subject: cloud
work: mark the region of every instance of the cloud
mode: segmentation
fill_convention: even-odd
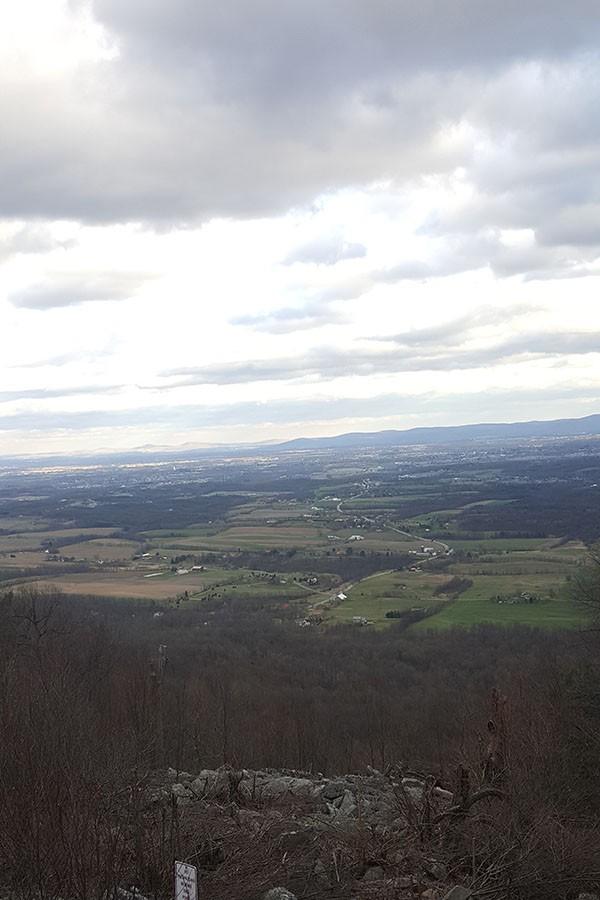
[[[7,367],[9,368],[30,369],[43,368],[47,367],[58,368],[81,361],[93,355],[86,351],[70,351],[68,352],[28,362],[20,362]]]
[[[336,236],[326,236],[317,238],[304,244],[293,251],[283,261],[285,265],[291,265],[295,263],[316,264],[330,266],[344,260],[362,258],[366,256],[366,247],[360,243],[347,242]]]
[[[543,246],[551,246],[562,245],[592,247],[597,255],[600,247],[600,203],[589,203],[563,208],[550,220],[542,223],[536,228],[536,241]]]
[[[262,216],[312,202],[316,196],[352,185],[417,178],[463,167],[485,195],[503,194],[501,158],[481,160],[481,146],[504,147],[508,135],[517,135],[516,159],[525,160],[535,175],[537,159],[554,153],[554,179],[546,179],[544,193],[581,166],[581,148],[592,142],[594,113],[583,128],[579,112],[591,110],[599,72],[594,56],[600,33],[595,0],[574,0],[566,17],[561,0],[534,0],[524,5],[516,0],[459,0],[451,4],[438,0],[416,5],[408,0],[348,0],[327,10],[316,0],[287,2],[233,0],[222,8],[207,0],[92,0],[91,11],[116,50],[64,74],[18,73],[0,99],[4,135],[0,155],[0,187],[7,216],[69,218],[93,222],[142,221],[158,224],[199,221],[215,216]],[[533,183],[523,168],[510,170],[511,187]],[[589,159],[589,181],[598,171],[598,153]],[[527,64],[546,68],[536,82]]]
[[[37,400],[58,399],[84,395],[98,395],[115,394],[119,392],[123,389],[124,385],[87,385],[89,386],[71,387],[43,388],[26,388],[18,390],[0,390],[0,403],[27,400]]]
[[[150,275],[142,273],[123,273],[90,272],[84,273],[52,275],[47,282],[38,283],[12,293],[8,300],[16,307],[34,310],[48,310],[57,308],[68,307],[90,302],[122,301],[135,295]]]
[[[435,346],[462,345],[482,328],[501,325],[514,327],[515,320],[524,316],[529,316],[544,309],[531,303],[515,303],[509,306],[485,306],[477,308],[451,320],[397,334],[378,336],[374,340],[389,342],[406,347],[415,347],[432,344]]]
[[[348,321],[348,314],[338,305],[342,302],[358,298],[372,287],[373,281],[371,274],[367,273],[346,278],[316,291],[308,289],[304,294],[303,301],[297,305],[282,307],[262,313],[233,317],[231,324],[244,326],[274,334],[282,334],[334,324],[342,324]]]
[[[534,242],[512,245],[504,243],[499,233],[494,234],[484,231],[459,236],[451,236],[440,242],[430,250],[432,257],[430,261],[409,260],[372,275],[372,282],[392,284],[407,280],[422,281],[446,277],[488,267],[498,279],[521,276],[526,280],[588,276],[600,274],[591,264],[600,256],[600,242],[594,246],[585,246],[576,251],[571,247],[544,246]]]
[[[68,249],[76,245],[75,240],[59,240],[55,238],[49,228],[41,225],[25,224],[13,231],[7,236],[0,239],[0,263],[18,254],[39,254],[46,253],[59,248]]]
[[[219,385],[285,381],[327,381],[354,376],[362,377],[393,373],[468,370],[494,366],[506,362],[600,353],[600,337],[595,332],[549,333],[528,332],[506,340],[474,348],[424,348],[383,350],[357,347],[349,348],[323,347],[294,358],[261,359],[229,362],[201,367],[186,367],[167,370],[161,373],[163,377],[176,379],[154,388],[172,389],[185,386],[214,384]]]
[[[101,410],[81,412],[23,412],[0,416],[0,433],[14,431],[46,432],[55,430],[76,431],[111,429],[131,430],[152,427],[170,433],[204,428],[217,429],[215,440],[221,440],[218,429],[239,426],[282,425],[341,422],[341,428],[355,427],[358,420],[368,421],[371,428],[390,427],[390,419],[396,419],[395,428],[441,423],[511,420],[517,418],[548,418],[554,415],[582,415],[599,410],[600,392],[598,388],[575,384],[566,385],[541,391],[524,388],[511,390],[501,389],[449,395],[443,392],[377,394],[368,398],[315,396],[304,399],[277,399],[263,402],[253,401],[214,405],[171,405],[113,411]]]
[[[296,307],[283,307],[263,314],[239,316],[231,320],[231,324],[249,327],[273,334],[282,334],[320,327],[331,324],[342,324],[349,320],[342,310],[333,308],[330,303],[321,300]]]

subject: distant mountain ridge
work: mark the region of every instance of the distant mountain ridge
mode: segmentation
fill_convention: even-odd
[[[600,435],[600,414],[594,414],[582,418],[534,421],[510,423],[486,423],[470,425],[427,427],[417,427],[405,430],[387,430],[375,432],[352,432],[331,437],[315,438],[300,438],[277,444],[274,449],[281,450],[316,449],[333,449],[338,448],[403,446],[425,444],[438,444],[496,439],[591,436]]]
[[[536,438],[587,437],[600,436],[600,414],[593,414],[585,417],[553,420],[509,423],[487,423],[453,426],[417,427],[405,430],[385,430],[374,432],[351,432],[329,437],[299,438],[281,442],[275,440],[249,443],[217,443],[211,444],[190,442],[174,446],[149,445],[121,450],[104,449],[87,452],[0,456],[0,463],[3,468],[14,468],[29,465],[36,467],[47,465],[76,465],[168,462],[227,456],[258,456],[282,453],[286,451],[365,448],[382,448],[398,446],[439,445],[480,441]]]

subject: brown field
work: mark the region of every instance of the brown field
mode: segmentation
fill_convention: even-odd
[[[194,594],[214,585],[239,579],[240,572],[212,569],[205,572],[191,573],[185,576],[175,576],[165,569],[165,574],[150,578],[144,577],[143,572],[131,571],[85,573],[52,577],[45,577],[36,582],[37,586],[58,589],[67,594],[75,594],[121,598],[165,600],[176,596],[187,590],[190,594]]]
[[[239,548],[252,549],[279,547],[291,547],[300,549],[317,545],[327,545],[327,529],[308,525],[282,526],[230,527],[214,535],[203,535],[162,539],[161,546],[165,548],[186,549],[235,549]]]

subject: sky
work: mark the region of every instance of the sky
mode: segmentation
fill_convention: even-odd
[[[339,0],[21,0],[4,8],[0,33],[0,454],[43,453],[257,441],[417,426],[574,417],[600,412],[600,114],[600,18],[596,0]]]

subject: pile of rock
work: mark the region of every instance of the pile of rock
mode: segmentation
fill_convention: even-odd
[[[168,805],[185,845],[199,867],[204,895],[215,900],[297,900],[300,896],[326,897],[330,900],[467,900],[476,896],[468,886],[455,882],[464,876],[464,867],[456,866],[446,840],[465,818],[467,808],[455,803],[454,795],[438,785],[434,779],[399,770],[332,776],[287,770],[237,770],[227,766],[194,774],[169,770],[158,775],[148,793],[149,806]],[[592,895],[583,895],[577,900],[600,900]],[[171,821],[162,809],[163,821]]]
[[[319,822],[329,824],[334,820],[360,819],[368,825],[377,827],[404,826],[406,804],[422,805],[425,794],[438,811],[452,803],[452,793],[414,776],[391,778],[373,770],[368,774],[331,778],[303,773],[262,770],[247,770],[235,771],[228,766],[213,770],[203,770],[196,776],[169,770],[167,775],[173,782],[170,789],[163,788],[156,799],[165,798],[170,791],[181,806],[200,801],[217,801],[262,807],[273,804],[298,802],[303,806],[305,818],[312,810],[315,825]]]

